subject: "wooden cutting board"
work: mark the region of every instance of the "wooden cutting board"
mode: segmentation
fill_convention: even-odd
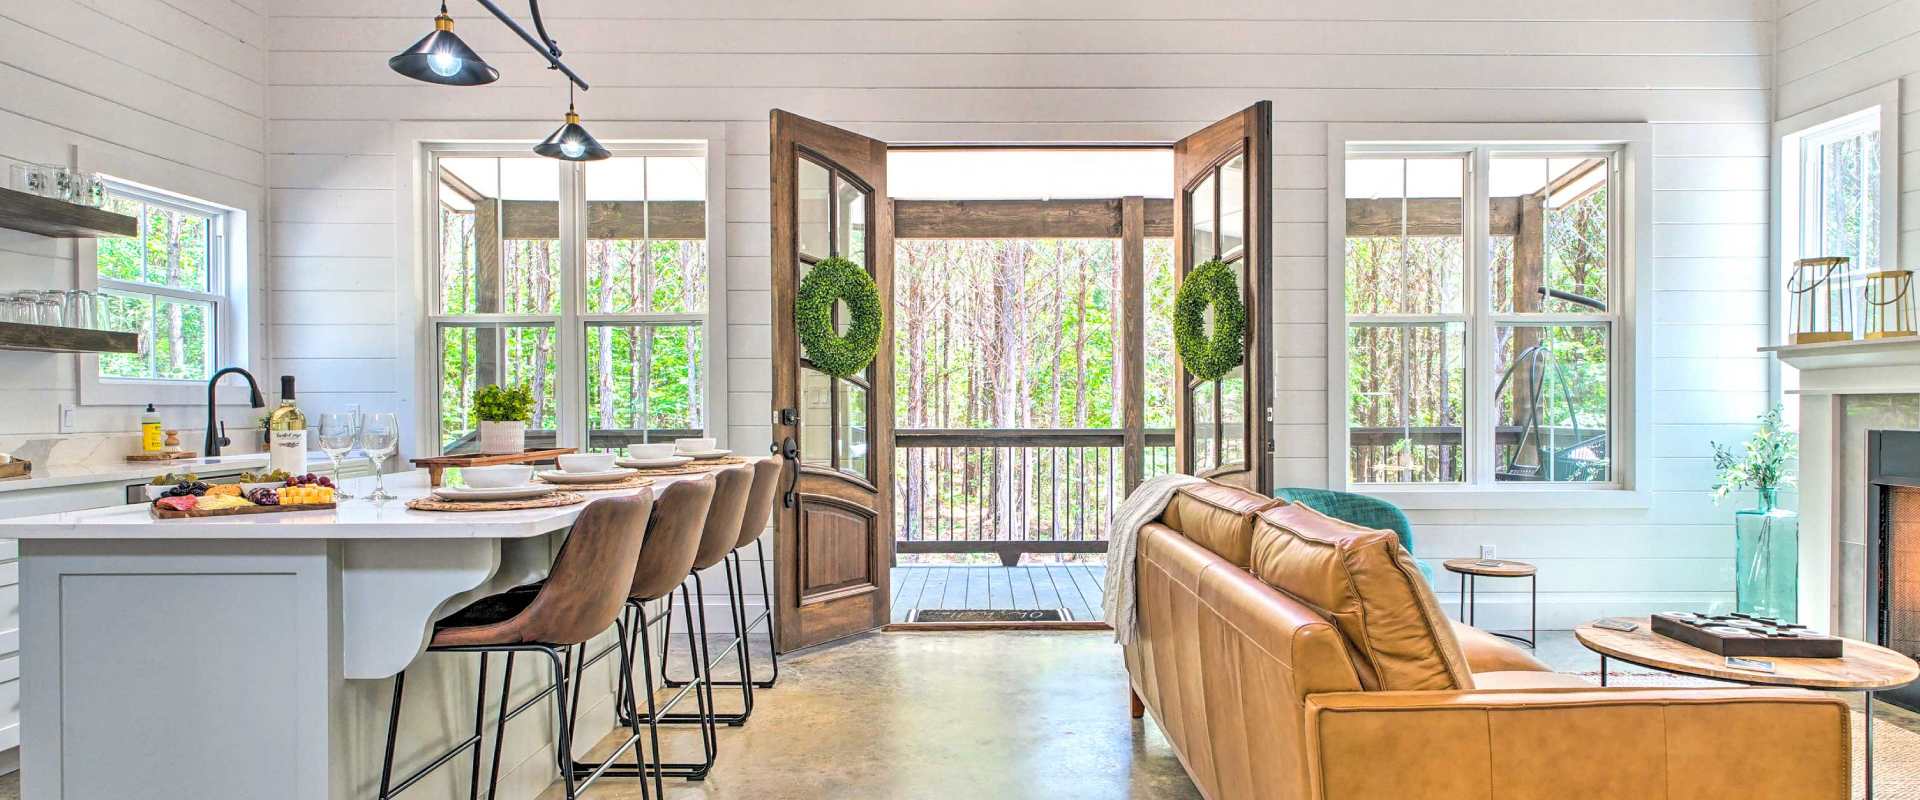
[[[212,510],[202,510],[182,511],[164,508],[156,504],[149,505],[151,515],[157,519],[186,519],[308,511],[337,509],[337,504],[333,503],[319,504],[287,505],[263,506],[259,505]]]

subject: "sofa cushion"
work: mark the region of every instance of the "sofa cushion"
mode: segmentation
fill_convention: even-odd
[[[1243,569],[1248,567],[1255,516],[1261,510],[1283,504],[1281,500],[1266,497],[1229,485],[1209,482],[1180,487],[1162,513],[1161,522],[1229,562]]]
[[[1481,684],[1477,676],[1483,673],[1501,671],[1526,671],[1545,672],[1551,669],[1530,653],[1510,641],[1454,620],[1453,632],[1470,670],[1476,677],[1476,686]]]
[[[1529,670],[1477,672],[1473,676],[1477,690],[1487,691],[1492,690],[1595,689],[1594,683],[1578,676],[1561,673]]]
[[[1253,536],[1250,562],[1255,576],[1319,612],[1338,627],[1353,649],[1363,688],[1370,690],[1436,690],[1473,688],[1473,681],[1452,629],[1409,554],[1400,545],[1395,533],[1356,526],[1324,515],[1302,504],[1289,504],[1261,511]]]

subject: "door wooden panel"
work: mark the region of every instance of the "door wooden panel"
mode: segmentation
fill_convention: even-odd
[[[796,337],[793,306],[799,284],[815,262],[837,255],[867,268],[878,289],[883,313],[892,314],[893,215],[886,193],[886,144],[775,109],[771,116],[771,178],[775,436],[788,466],[776,514],[777,645],[783,652],[837,639],[883,626],[889,618],[889,570],[892,542],[892,323],[885,323],[875,362],[862,374],[836,379],[812,368]]]
[[[1180,140],[1175,146],[1174,225],[1176,279],[1182,280],[1195,266],[1219,257],[1236,273],[1247,310],[1246,358],[1242,366],[1215,381],[1198,381],[1180,365],[1177,372],[1182,390],[1176,394],[1175,450],[1177,471],[1209,477],[1267,495],[1272,490],[1272,354],[1271,277],[1272,198],[1271,103],[1264,101]]]

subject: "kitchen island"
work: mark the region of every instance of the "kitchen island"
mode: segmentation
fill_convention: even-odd
[[[585,506],[474,513],[439,513],[408,510],[403,501],[428,494],[424,470],[387,477],[394,501],[347,500],[332,510],[178,520],[154,520],[144,505],[0,520],[0,537],[20,539],[23,598],[22,779],[26,800],[121,798],[290,798],[335,800],[375,795],[391,677],[412,664],[397,769],[443,749],[470,729],[476,667],[470,654],[423,654],[434,622],[479,597],[544,577],[562,533]],[[510,727],[502,764],[501,797],[533,797],[555,778],[545,716],[527,714]],[[580,710],[582,749],[612,727],[613,658],[587,673]],[[409,791],[409,798],[466,797],[464,769],[444,769]],[[539,670],[523,670],[514,695],[531,696]],[[347,487],[364,498],[373,482],[362,478]],[[588,492],[589,499],[641,491]],[[688,476],[657,479],[652,490]]]

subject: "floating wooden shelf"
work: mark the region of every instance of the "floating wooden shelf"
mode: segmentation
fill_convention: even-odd
[[[62,353],[112,353],[131,354],[139,352],[139,334],[135,333],[6,322],[0,322],[0,350],[31,351]]]
[[[138,234],[139,222],[137,218],[8,189],[0,189],[0,226],[50,237],[65,238],[92,238],[118,236],[134,236]]]

